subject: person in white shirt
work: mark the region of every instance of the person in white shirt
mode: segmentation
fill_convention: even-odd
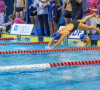
[[[36,1],[37,13],[39,19],[41,31],[41,36],[45,36],[44,32],[44,28],[46,28],[47,34],[47,36],[50,36],[50,31],[48,21],[48,8],[50,4],[48,3],[50,2],[45,3],[45,4],[39,1]]]

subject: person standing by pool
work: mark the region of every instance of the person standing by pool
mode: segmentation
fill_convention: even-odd
[[[58,8],[55,6],[61,6],[61,5],[59,0],[48,0],[42,1],[44,0],[39,0],[40,2],[45,3],[49,1],[50,1],[50,5],[49,14],[49,18],[51,30],[51,38],[53,35],[53,33],[57,31],[57,22],[56,24],[57,20],[57,12]]]
[[[13,14],[16,15],[17,19],[18,18],[24,19],[24,13],[26,13],[27,4],[27,0],[14,0],[14,10]],[[25,3],[24,4],[24,2],[25,2]]]
[[[60,25],[60,21],[62,16],[62,12],[63,4],[63,0],[59,0],[61,5],[62,6],[56,6],[57,10],[57,17],[56,24]]]
[[[98,12],[93,10],[96,9],[97,9],[98,5],[98,0],[86,0],[86,8],[88,12],[87,11],[86,16],[91,15],[94,13],[98,14],[96,13]],[[94,17],[90,18],[89,21],[88,19],[86,23],[88,26],[92,26],[96,27],[96,25],[97,19]],[[91,30],[86,32],[88,36],[89,35],[92,34],[93,35],[94,34],[95,36],[96,32],[95,30]]]
[[[35,0],[30,0],[28,5],[29,7],[29,11],[31,23],[35,25],[35,28],[37,28],[37,22],[38,24],[37,15],[37,11],[35,5]]]
[[[71,3],[72,9],[72,20],[76,20],[81,19],[81,18],[83,15],[82,0],[68,0],[68,3]]]
[[[0,23],[2,23],[3,25],[4,21],[4,20],[6,16],[6,6],[4,1],[2,0],[0,0]]]
[[[64,0],[63,6],[63,10],[64,14],[65,22],[66,25],[69,24],[72,19],[71,12],[72,14],[72,11],[71,2],[68,3],[68,0]]]
[[[74,20],[72,21],[67,25],[63,28],[57,32],[53,34],[53,38],[49,43],[47,48],[49,48],[49,47],[52,43],[54,40],[58,40],[58,42],[50,49],[52,49],[58,46],[64,39],[64,38],[68,36],[77,29],[82,30],[80,31],[85,31],[93,29],[96,30],[100,35],[100,29],[98,28],[93,27],[95,26],[88,26],[84,24],[87,20],[93,17],[99,18],[98,17],[96,14],[91,14],[93,15],[90,15],[86,17],[81,20]]]
[[[48,20],[48,9],[50,4],[48,3],[50,2],[46,2],[45,4],[41,2],[38,0],[37,2],[36,0],[37,9],[37,13],[39,20],[41,31],[41,36],[45,36],[44,30],[46,27],[47,35],[48,36],[50,36],[50,32]]]

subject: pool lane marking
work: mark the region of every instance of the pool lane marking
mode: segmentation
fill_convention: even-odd
[[[24,43],[0,43],[0,45],[12,45],[10,44],[19,45],[30,45],[43,44],[48,44],[50,42],[28,42]],[[57,41],[52,42],[55,43],[57,43]]]
[[[41,69],[46,68],[50,68],[51,67],[49,63],[45,64],[39,64],[27,65],[23,65],[11,66],[2,66],[0,67],[0,71],[10,70],[15,69],[37,69],[35,68],[39,69],[40,68]]]
[[[14,38],[0,38],[0,40],[17,40]]]
[[[29,54],[27,53],[40,54],[46,52],[58,52],[71,51],[78,51],[91,50],[100,50],[100,47],[85,47],[83,48],[71,48],[59,49],[55,49],[41,50],[30,50],[16,51],[4,51],[0,52],[0,54],[3,54],[1,55],[6,54],[14,54],[21,53],[26,54],[24,53]]]
[[[57,67],[66,66],[70,66],[83,65],[87,65],[100,64],[100,60],[92,60],[90,61],[81,61],[69,62],[65,62],[55,63],[51,63],[39,64],[27,65],[23,65],[9,66],[0,66],[0,71],[5,71],[17,69],[45,69],[53,67]]]

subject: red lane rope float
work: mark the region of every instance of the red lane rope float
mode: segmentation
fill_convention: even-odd
[[[0,38],[0,40],[15,40],[15,38]]]
[[[51,63],[39,64],[27,65],[23,65],[9,66],[0,66],[0,71],[5,71],[5,70],[9,71],[7,70],[20,69],[42,69],[43,67],[43,69],[55,67],[68,66],[82,65],[87,65],[100,64],[100,60],[93,60],[89,61],[81,61],[69,62],[65,62],[55,63]]]
[[[42,44],[48,44],[50,42],[28,42],[24,43],[0,43],[0,45],[8,45],[12,44],[17,45],[29,45]],[[57,43],[57,41],[52,42],[55,43]]]
[[[0,52],[0,54],[9,54],[22,53],[36,53],[49,52],[57,52],[70,51],[74,51],[87,50],[100,50],[100,47],[87,47],[83,48],[74,48],[60,49],[56,49],[42,50],[31,50],[17,51],[6,51]]]
[[[55,63],[49,63],[50,65],[50,67],[54,67],[63,66],[68,66],[81,65],[87,65],[96,64],[100,64],[100,60],[93,60],[89,61],[79,61],[71,62],[67,62]]]

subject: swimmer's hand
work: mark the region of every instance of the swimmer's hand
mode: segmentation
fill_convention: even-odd
[[[45,49],[52,49],[48,46],[46,46]]]

